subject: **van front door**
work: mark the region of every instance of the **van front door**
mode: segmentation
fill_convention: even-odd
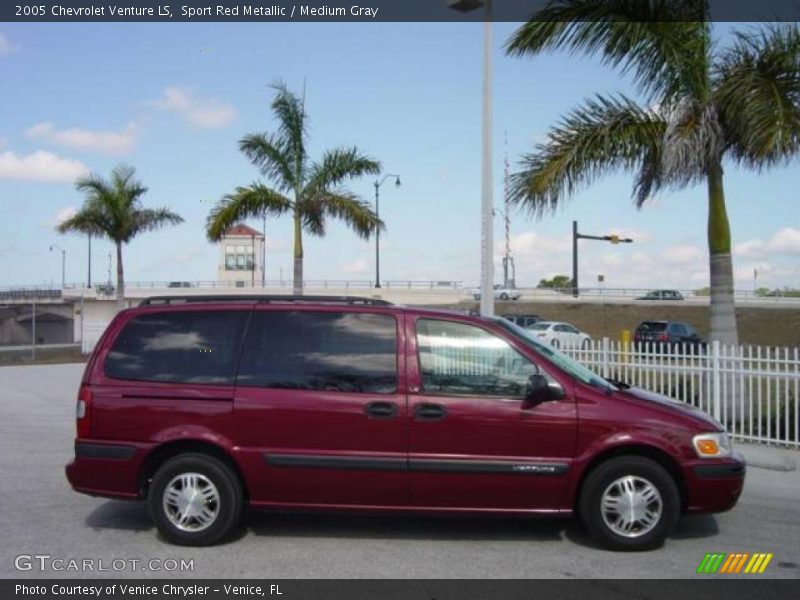
[[[479,509],[517,509],[558,510],[563,502],[576,440],[576,407],[570,382],[560,375],[560,381],[498,333],[463,321],[426,318],[408,319],[407,339],[409,344],[409,420],[410,436],[409,475],[412,504],[416,506]],[[523,400],[528,378],[535,372],[563,385],[567,397],[531,406]]]

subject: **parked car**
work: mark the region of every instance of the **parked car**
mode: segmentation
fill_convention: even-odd
[[[150,299],[115,316],[89,358],[77,394],[75,456],[65,469],[73,489],[91,495],[144,501],[164,539],[184,545],[210,545],[234,534],[245,506],[266,509],[319,509],[479,515],[577,516],[604,545],[625,551],[655,548],[671,533],[681,513],[721,512],[733,508],[743,488],[745,466],[719,422],[694,408],[647,391],[610,383],[506,319],[473,317],[455,312],[397,306],[372,298],[176,296]]]
[[[694,351],[705,349],[706,343],[689,323],[674,321],[644,321],[638,325],[634,333],[634,342],[638,344],[652,345],[660,349],[678,350],[684,348]]]
[[[532,315],[528,314],[520,315],[507,314],[502,317],[516,324],[521,327],[526,328],[534,324],[535,323],[543,320],[542,316],[536,315]]]
[[[168,283],[168,288],[189,288],[194,287],[194,283],[187,281],[172,281]]]
[[[654,300],[677,301],[684,300],[684,296],[679,292],[675,290],[653,290],[642,296],[635,299],[640,300]]]
[[[566,322],[540,321],[527,327],[536,337],[540,342],[548,344],[556,348],[587,348],[591,342],[591,337],[574,326]]]
[[[494,285],[494,298],[505,301],[510,300],[518,300],[521,296],[521,291],[516,289],[508,288],[501,285]],[[481,289],[477,289],[472,292],[474,300],[479,301],[481,298]]]

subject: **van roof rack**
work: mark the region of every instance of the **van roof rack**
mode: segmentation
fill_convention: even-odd
[[[388,306],[393,304],[385,300],[373,298],[353,296],[293,295],[229,295],[180,295],[158,296],[149,297],[142,300],[138,306],[166,305],[192,303],[231,302],[256,303],[322,303],[376,306]]]

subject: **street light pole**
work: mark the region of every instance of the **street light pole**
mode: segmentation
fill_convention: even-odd
[[[92,237],[90,232],[88,235],[88,249],[87,272],[87,288],[91,289],[92,285],[91,280],[91,267],[92,263],[91,258],[91,245]]]
[[[54,244],[50,246],[50,252],[57,250],[61,252],[62,258],[62,276],[61,289],[63,290],[65,286],[65,251],[60,245]]]
[[[578,239],[584,239],[606,241],[615,245],[621,243],[631,243],[634,241],[630,238],[621,238],[617,235],[613,234],[602,236],[585,235],[578,232],[578,226],[577,221],[573,221],[573,237],[572,241],[573,249],[573,277],[572,281],[573,295],[576,299],[579,295],[578,272]]]
[[[401,185],[399,175],[395,174],[386,174],[383,178],[374,182],[375,192],[375,210],[376,216],[379,220],[379,189],[388,178],[394,177],[396,188]],[[376,239],[375,271],[376,273],[375,288],[381,288],[380,281],[380,227],[376,225],[375,235]]]
[[[494,278],[493,245],[492,148],[492,0],[448,0],[449,6],[466,13],[484,6],[482,108],[482,158],[481,181],[481,277],[480,312],[481,316],[494,316],[494,297],[493,282]]]

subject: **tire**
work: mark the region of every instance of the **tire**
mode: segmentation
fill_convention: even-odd
[[[501,293],[500,295],[500,299],[504,301],[506,301],[510,298],[509,297],[507,293]]]
[[[171,543],[190,546],[204,546],[213,545],[232,533],[239,525],[243,504],[243,495],[241,485],[235,473],[219,459],[201,453],[187,453],[171,458],[158,469],[149,488],[148,505],[152,517],[160,533]],[[191,515],[182,528],[176,521],[180,516],[181,503],[187,500],[180,492],[190,484],[201,496],[207,494],[210,498],[205,500],[203,506],[194,503],[195,493],[188,507],[195,513],[202,509],[212,514],[214,518],[201,514]],[[173,498],[171,503],[168,496]]]
[[[556,349],[560,348],[560,344],[559,340],[555,339],[554,338],[551,342],[551,346]]]
[[[588,350],[590,345],[590,341],[587,337],[587,339],[584,339],[581,343],[581,349],[584,350]]]
[[[621,456],[600,464],[588,475],[581,488],[579,506],[579,513],[584,525],[601,544],[609,549],[623,551],[642,551],[659,547],[674,528],[680,515],[680,497],[675,480],[661,465],[649,459],[637,456]],[[658,515],[652,522],[642,521],[630,522],[628,535],[620,533],[620,523],[625,524],[625,519],[615,520],[613,510],[602,511],[603,496],[610,500],[620,496],[615,493],[631,481],[635,495],[646,492],[651,503],[648,508],[652,515],[659,506]],[[646,515],[648,509],[641,503],[642,516]],[[622,515],[631,514],[626,510],[621,510]]]

